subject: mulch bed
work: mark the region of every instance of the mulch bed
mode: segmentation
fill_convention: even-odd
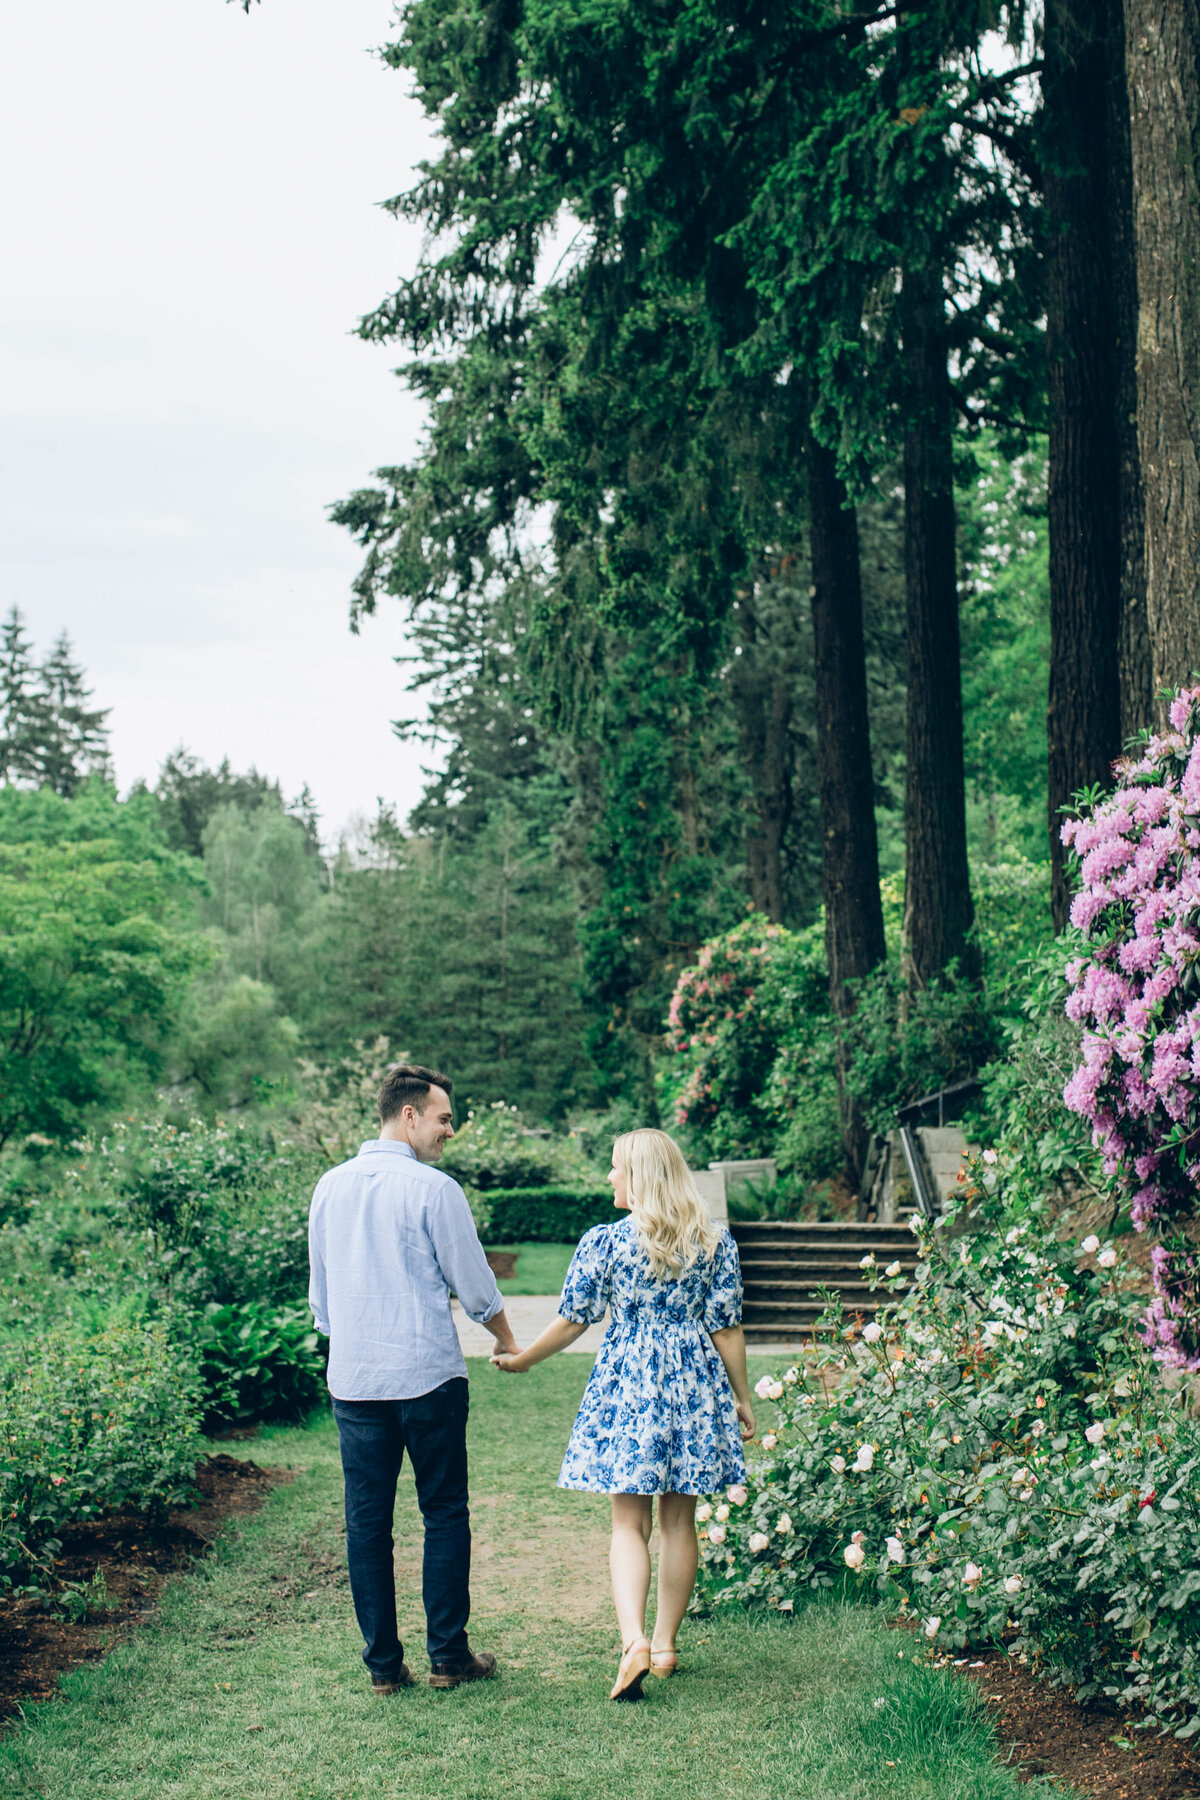
[[[80,1624],[50,1611],[46,1602],[25,1598],[0,1601],[0,1720],[19,1712],[23,1700],[44,1700],[57,1692],[59,1674],[106,1654],[120,1636],[149,1612],[163,1583],[207,1551],[225,1522],[258,1509],[273,1486],[291,1478],[287,1471],[262,1467],[222,1453],[203,1459],[195,1471],[200,1500],[194,1507],[169,1513],[161,1523],[151,1524],[140,1514],[126,1513],[64,1530],[54,1572],[63,1583],[89,1583],[97,1570],[103,1570],[110,1608]]]
[[[1136,1715],[1105,1705],[1077,1706],[1065,1689],[1057,1688],[995,1651],[980,1658],[981,1667],[962,1666],[958,1671],[977,1680],[988,1702],[1004,1754],[1021,1778],[1055,1776],[1097,1800],[1200,1800],[1200,1762],[1184,1742],[1137,1729]]]

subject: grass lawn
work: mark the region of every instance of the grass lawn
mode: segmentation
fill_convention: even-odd
[[[231,1529],[208,1562],[170,1587],[155,1619],[101,1663],[67,1677],[64,1698],[28,1710],[26,1722],[0,1739],[0,1792],[56,1800],[488,1800],[673,1800],[688,1794],[724,1800],[1014,1800],[1038,1792],[995,1763],[995,1746],[972,1685],[908,1659],[915,1645],[871,1610],[815,1605],[793,1620],[735,1615],[686,1622],[679,1641],[684,1674],[653,1686],[640,1706],[607,1701],[618,1646],[607,1591],[605,1498],[559,1492],[552,1484],[589,1359],[563,1356],[523,1379],[501,1378],[478,1362],[473,1369],[472,1460],[475,1534],[473,1643],[501,1657],[500,1679],[442,1694],[422,1685],[382,1702],[369,1693],[344,1574],[337,1442],[331,1421],[267,1433],[251,1447],[259,1461],[290,1465],[295,1480],[277,1489],[262,1512]],[[419,1525],[411,1482],[403,1481],[396,1529],[403,1623],[413,1669],[425,1673],[418,1581]]]
[[[517,1274],[513,1277],[499,1280],[498,1284],[503,1294],[515,1296],[560,1294],[576,1244],[555,1244],[538,1242],[487,1246],[487,1248],[518,1253]]]

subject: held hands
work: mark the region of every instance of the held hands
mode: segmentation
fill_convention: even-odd
[[[509,1348],[494,1351],[490,1359],[492,1365],[502,1372],[521,1374],[528,1372],[527,1366],[517,1367],[516,1363],[521,1353],[514,1339]]]
[[[744,1441],[750,1441],[755,1435],[755,1420],[752,1407],[749,1402],[735,1402],[735,1409],[740,1424],[741,1436]]]

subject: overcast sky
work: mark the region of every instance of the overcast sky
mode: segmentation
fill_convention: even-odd
[[[59,0],[7,11],[0,87],[3,277],[0,287],[0,523],[4,546],[0,611],[19,603],[40,649],[65,626],[110,717],[119,783],[150,776],[175,745],[277,776],[290,796],[309,781],[330,833],[381,796],[408,810],[420,792],[423,751],[396,741],[388,721],[411,708],[392,657],[405,646],[398,605],[350,635],[346,600],[359,552],[323,510],[387,462],[406,459],[420,431],[420,414],[390,370],[400,356],[349,334],[416,257],[416,235],[394,224],[376,203],[405,187],[429,139],[404,75],[387,71],[369,51],[389,36],[391,0],[265,0],[248,15],[221,0]]]

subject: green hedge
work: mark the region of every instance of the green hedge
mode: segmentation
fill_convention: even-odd
[[[485,1244],[505,1244],[519,1242],[575,1242],[592,1226],[613,1221],[614,1212],[611,1188],[591,1189],[572,1187],[491,1189],[486,1195],[487,1223],[482,1233]]]

